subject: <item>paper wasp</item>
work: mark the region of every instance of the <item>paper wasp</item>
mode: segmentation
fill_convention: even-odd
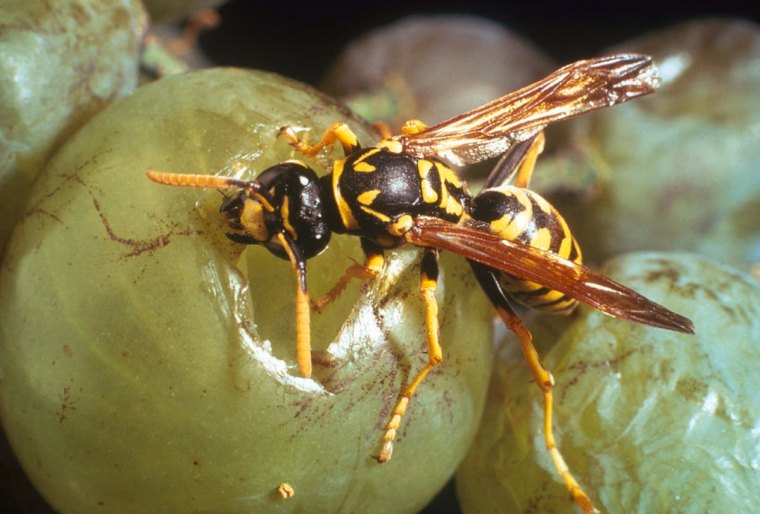
[[[440,250],[450,250],[466,258],[483,289],[507,327],[517,335],[526,361],[544,396],[544,439],[557,469],[576,502],[587,512],[594,512],[593,504],[573,477],[557,447],[551,430],[553,376],[542,366],[529,334],[510,304],[510,299],[544,312],[569,313],[580,301],[610,315],[683,333],[693,333],[692,322],[581,264],[581,252],[564,219],[546,200],[528,189],[535,161],[543,146],[543,130],[547,125],[652,92],[660,82],[650,57],[623,54],[575,62],[524,88],[429,128],[417,120],[405,123],[400,135],[387,135],[372,148],[362,148],[346,123],[334,123],[313,146],[301,141],[293,128],[285,127],[280,131],[302,154],[313,156],[338,141],[346,156],[334,162],[332,172],[320,177],[303,162],[293,160],[272,166],[251,181],[216,176],[147,171],[149,179],[163,184],[237,190],[220,205],[230,230],[227,237],[242,244],[261,244],[277,256],[289,260],[297,276],[296,327],[297,362],[304,377],[311,375],[310,304],[306,279],[306,261],[326,249],[332,233],[359,235],[366,258],[365,264],[351,266],[332,290],[315,303],[322,309],[354,278],[370,278],[383,272],[383,250],[407,243],[422,247],[420,290],[425,307],[428,362],[400,395],[385,431],[378,461],[390,460],[396,434],[409,401],[427,373],[442,361],[435,294]],[[472,163],[503,155],[480,193],[473,197],[449,166]]]

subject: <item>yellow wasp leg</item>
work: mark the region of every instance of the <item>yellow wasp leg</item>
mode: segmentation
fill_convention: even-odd
[[[286,138],[298,151],[308,156],[315,156],[325,147],[332,146],[337,140],[341,145],[346,155],[360,148],[357,137],[345,122],[337,122],[330,125],[316,144],[310,145],[300,139],[295,133],[294,129],[289,126],[280,128],[280,134]]]
[[[419,133],[426,129],[427,125],[423,122],[414,118],[413,120],[408,120],[403,123],[401,129],[403,135],[410,135]]]
[[[380,136],[381,139],[390,139],[393,135],[391,130],[388,124],[381,121],[379,121],[372,124],[372,125],[375,130]]]
[[[542,391],[544,398],[544,429],[545,443],[554,463],[555,467],[562,478],[573,499],[582,509],[585,514],[598,513],[591,500],[581,487],[570,471],[557,446],[553,433],[552,423],[553,405],[553,397],[552,390],[554,386],[554,380],[550,372],[542,366],[537,352],[532,342],[532,334],[522,323],[519,317],[510,310],[497,305],[497,312],[507,327],[517,335],[525,359],[536,382]]]
[[[285,234],[281,232],[275,235],[288,257],[297,275],[296,312],[296,341],[297,363],[303,376],[309,378],[312,372],[310,328],[310,304],[306,281],[306,275],[305,260],[298,250],[293,241]]]
[[[343,292],[352,279],[366,280],[377,276],[382,270],[384,263],[384,258],[382,254],[377,254],[367,258],[364,265],[358,264],[354,264],[348,268],[333,287],[329,291],[318,298],[312,301],[312,306],[317,312],[321,312]]]
[[[521,188],[528,188],[535,166],[538,156],[543,152],[545,144],[545,137],[543,131],[537,135],[519,166],[514,183],[515,186]]]
[[[550,372],[544,368],[532,342],[532,335],[511,307],[505,294],[501,288],[498,277],[499,272],[485,266],[470,261],[471,268],[482,287],[496,309],[497,313],[509,329],[518,337],[522,352],[535,381],[543,392],[544,400],[544,431],[545,443],[557,470],[574,500],[586,514],[598,513],[591,500],[571,473],[557,446],[552,427],[553,396],[552,391],[554,384],[554,380]]]
[[[380,453],[375,457],[378,462],[388,462],[391,458],[394,444],[402,418],[415,391],[430,371],[443,361],[443,355],[439,340],[438,306],[435,296],[437,288],[438,266],[438,251],[431,248],[426,248],[421,264],[420,293],[425,305],[425,318],[428,355],[428,362],[403,392],[395,407],[387,424],[382,440],[383,444]]]
[[[347,268],[336,284],[327,292],[312,302],[312,306],[317,312],[321,312],[341,294],[352,279],[366,280],[375,277],[382,271],[384,264],[384,258],[382,248],[367,239],[362,239],[361,243],[365,256],[365,265],[355,264]]]
[[[538,155],[543,151],[545,138],[542,130],[535,135],[511,145],[497,163],[489,175],[482,189],[496,188],[509,184],[522,188],[528,188]]]

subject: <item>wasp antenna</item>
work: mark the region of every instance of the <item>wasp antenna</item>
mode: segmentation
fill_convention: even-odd
[[[252,182],[226,177],[210,175],[201,175],[169,172],[153,170],[147,170],[146,175],[149,179],[157,183],[166,185],[186,187],[196,187],[217,188],[221,189],[228,188],[251,188]]]

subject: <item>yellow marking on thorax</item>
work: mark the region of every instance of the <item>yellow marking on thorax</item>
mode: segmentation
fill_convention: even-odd
[[[378,188],[373,190],[366,191],[357,196],[357,200],[363,205],[368,206],[372,204],[377,197],[381,192]]]
[[[462,187],[462,183],[456,173],[448,167],[442,164],[438,163],[437,168],[441,176],[443,182],[452,183],[455,187],[460,188]]]
[[[380,220],[380,221],[385,223],[390,222],[391,218],[385,214],[370,208],[364,205],[359,206],[364,212],[373,216]]]
[[[364,152],[353,162],[352,167],[353,171],[360,172],[372,172],[376,170],[376,166],[373,165],[366,162],[366,159],[377,153],[381,151],[381,148],[375,147],[377,148],[372,148]]]
[[[341,193],[339,185],[340,178],[344,171],[345,159],[335,160],[333,167],[332,182],[332,187],[338,212],[342,223],[346,230],[355,230],[359,228],[358,222],[353,215],[350,207]]]
[[[463,207],[457,199],[448,194],[448,192],[444,187],[445,194],[447,201],[444,207],[447,214],[451,214],[460,217],[463,215],[464,211]]]
[[[448,211],[450,207],[451,199],[447,188],[445,183],[443,183],[441,189],[441,193],[440,198],[439,207],[444,209]]]
[[[394,222],[389,225],[387,230],[390,235],[398,237],[402,236],[410,230],[413,224],[413,220],[412,215],[406,214],[401,216]]]
[[[463,215],[463,208],[459,201],[449,194],[447,185],[450,184],[456,188],[463,189],[464,187],[456,173],[448,167],[440,163],[438,163],[436,167],[441,178],[442,186],[440,207],[445,209],[448,214],[459,216]]]
[[[461,217],[464,213],[464,209],[462,205],[458,202],[450,202],[449,204],[449,208],[447,208],[447,212],[453,214],[458,215],[456,216]]]
[[[423,201],[429,204],[433,204],[438,201],[439,195],[437,191],[433,187],[429,178],[430,172],[433,168],[435,164],[431,161],[426,159],[420,159],[417,163],[418,173],[421,180],[420,182]]]
[[[377,145],[378,148],[382,148],[386,149],[392,153],[399,154],[403,152],[403,145],[399,140],[395,139],[387,139],[380,141]]]
[[[427,159],[419,159],[417,164],[419,175],[421,179],[426,179],[431,169],[433,168],[434,164],[433,162]]]
[[[372,172],[376,171],[376,167],[366,162],[357,162],[359,163],[354,163],[352,167],[353,171],[360,172]]]
[[[357,163],[363,162],[364,161],[382,150],[382,148],[378,147],[374,147],[376,148],[371,148],[365,151],[354,161],[354,165]]]

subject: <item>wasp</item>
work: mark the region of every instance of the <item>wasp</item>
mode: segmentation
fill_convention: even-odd
[[[563,217],[547,200],[529,189],[535,163],[544,146],[544,129],[550,124],[653,92],[660,82],[651,57],[634,54],[621,54],[574,62],[535,83],[431,127],[417,120],[405,122],[399,135],[385,134],[376,145],[364,149],[344,122],[333,123],[315,144],[304,143],[291,126],[279,131],[300,153],[311,157],[339,142],[345,157],[334,161],[331,173],[321,176],[300,160],[289,160],[262,171],[254,181],[210,175],[182,174],[149,170],[147,177],[161,184],[236,190],[220,204],[233,242],[262,245],[275,255],[289,261],[296,275],[296,344],[298,365],[303,376],[311,375],[310,324],[311,301],[308,294],[306,263],[326,248],[333,233],[359,236],[366,262],[350,266],[333,289],[313,303],[319,311],[331,302],[353,278],[368,279],[382,274],[385,250],[409,243],[422,248],[420,267],[420,293],[424,303],[428,361],[401,393],[384,431],[378,462],[390,461],[396,436],[408,404],[427,374],[442,362],[436,297],[439,252],[446,249],[464,257],[504,324],[517,335],[524,357],[544,397],[544,440],[558,472],[575,501],[586,512],[596,512],[592,502],[571,473],[558,448],[552,432],[553,376],[541,363],[530,333],[518,316],[512,302],[545,312],[567,314],[581,301],[607,314],[639,323],[685,333],[694,333],[691,321],[583,265],[580,248]],[[502,155],[481,192],[472,196],[452,168]]]

